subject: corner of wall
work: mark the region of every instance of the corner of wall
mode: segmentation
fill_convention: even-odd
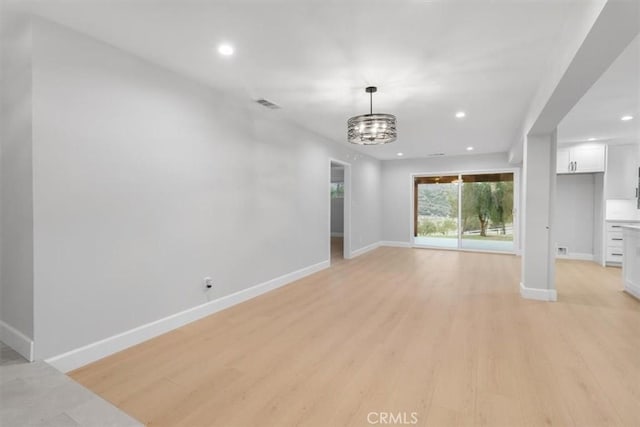
[[[33,203],[32,152],[32,29],[30,16],[8,8],[4,2],[0,21],[0,54],[2,58],[0,74],[0,121],[0,201],[0,234],[0,291],[2,295],[0,306],[1,312],[0,322],[3,340],[27,358],[32,358],[33,348],[32,338],[34,334],[33,299]]]
[[[557,293],[555,289],[543,289],[526,287],[521,281],[520,286],[520,294],[522,298],[527,299],[542,301],[548,301],[552,302],[557,301]]]

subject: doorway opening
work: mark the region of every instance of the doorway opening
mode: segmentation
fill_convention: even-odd
[[[500,172],[429,176],[414,176],[413,242],[415,246],[439,248],[503,252],[514,252],[515,192],[514,182],[515,172]]]
[[[332,264],[351,257],[350,248],[350,236],[349,231],[350,221],[350,165],[336,160],[330,160],[330,182],[329,195],[330,199],[329,222],[329,259]]]

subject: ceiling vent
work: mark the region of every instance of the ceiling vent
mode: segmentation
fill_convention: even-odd
[[[443,156],[446,154],[444,153],[431,153],[433,154],[428,154],[427,157],[434,157]]]
[[[273,109],[279,109],[282,108],[278,105],[265,99],[257,99],[256,102],[266,108]]]

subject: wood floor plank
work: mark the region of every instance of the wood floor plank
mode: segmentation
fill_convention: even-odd
[[[502,255],[383,247],[349,261],[334,253],[331,268],[74,371],[69,375],[147,425],[178,426],[367,426],[369,414],[390,413],[409,421],[415,412],[418,426],[565,426],[636,426],[640,413],[640,302],[623,293],[620,270],[587,262],[561,261],[557,266],[559,300],[555,304],[526,300],[519,297],[520,258]]]

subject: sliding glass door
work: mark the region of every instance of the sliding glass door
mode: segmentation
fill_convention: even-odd
[[[414,204],[416,208],[414,219],[415,243],[420,245],[449,248],[457,248],[459,233],[459,196],[458,175],[451,176],[416,177],[414,189]]]
[[[484,174],[462,175],[461,193],[462,197],[461,219],[462,229],[460,247],[466,249],[488,250],[493,251],[513,251],[513,202],[514,198],[513,173],[499,173],[497,174]]]
[[[414,184],[414,244],[418,246],[512,252],[514,248],[514,221],[513,217],[514,197],[514,173],[503,173],[465,174],[443,176],[415,177]]]

